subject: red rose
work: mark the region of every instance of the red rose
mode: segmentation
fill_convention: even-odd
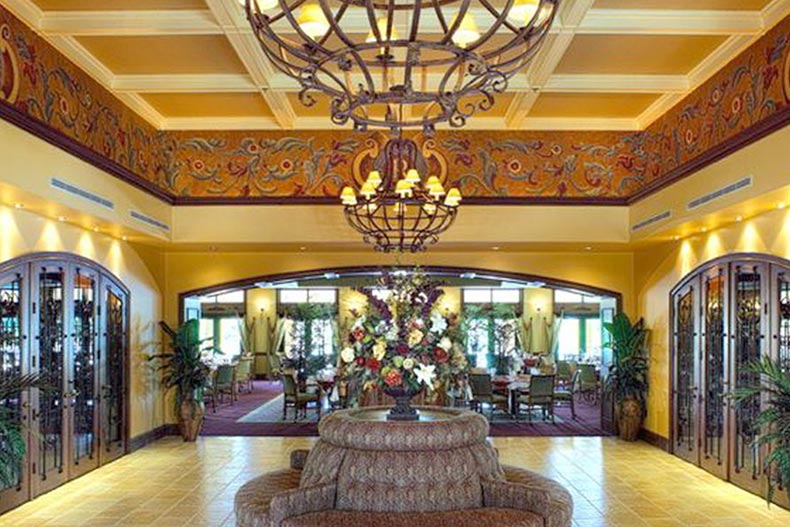
[[[384,378],[384,382],[391,387],[395,387],[401,385],[402,379],[401,373],[397,370],[392,369],[394,370],[390,370]]]
[[[446,362],[449,360],[449,356],[447,352],[442,348],[437,347],[434,352],[435,359],[437,362],[442,363]]]
[[[380,362],[374,357],[370,357],[369,359],[368,357],[366,364],[367,368],[374,371],[378,371],[380,368]]]
[[[396,350],[395,350],[399,355],[406,356],[408,355],[410,350],[409,349],[408,345],[405,343],[401,342],[396,346]]]
[[[357,328],[353,330],[352,334],[355,340],[360,341],[364,338],[365,334],[364,332],[361,328]]]
[[[365,358],[360,356],[355,358],[355,363],[359,366],[361,367],[365,365]]]

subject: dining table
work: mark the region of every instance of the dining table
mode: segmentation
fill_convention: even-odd
[[[518,374],[516,375],[496,375],[492,377],[492,384],[495,391],[507,396],[508,404],[508,410],[513,418],[518,417],[519,396],[529,393],[529,387],[531,375],[527,374]]]

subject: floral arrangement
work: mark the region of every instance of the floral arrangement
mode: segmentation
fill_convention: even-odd
[[[384,273],[376,287],[363,287],[355,289],[367,297],[368,305],[365,314],[351,310],[352,316],[356,318],[341,352],[341,363],[345,376],[364,391],[376,386],[390,392],[397,389],[416,394],[423,389],[433,392],[457,393],[461,388],[469,364],[463,352],[460,323],[457,315],[441,312],[436,304],[443,294],[440,282],[429,279],[424,273],[417,269],[413,271],[394,271]]]

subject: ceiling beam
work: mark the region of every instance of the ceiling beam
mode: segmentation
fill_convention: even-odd
[[[675,10],[629,9],[589,9],[576,30],[580,34],[605,34],[712,35],[759,34],[764,30],[763,17],[760,11]]]
[[[181,35],[190,34],[195,35],[222,34],[222,30],[209,10],[161,10],[127,11],[44,11],[38,26],[42,33],[50,35],[97,36],[118,36]]]
[[[686,92],[690,86],[687,76],[683,75],[600,74],[558,74],[554,73],[543,86],[543,91],[558,92],[616,93],[647,93]]]
[[[248,74],[176,74],[172,75],[162,74],[138,74],[136,75],[115,75],[112,80],[111,86],[114,91],[119,92],[160,93],[203,93],[226,92],[255,92],[260,90]]]

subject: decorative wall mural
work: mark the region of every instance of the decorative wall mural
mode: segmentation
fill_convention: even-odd
[[[380,133],[360,134],[348,131],[307,131],[161,132],[154,129],[0,6],[0,109],[6,118],[35,120],[115,164],[108,170],[119,178],[132,179],[153,191],[183,201],[328,200],[337,196],[343,186],[371,169],[387,137]],[[790,90],[790,21],[788,17],[644,132],[520,131],[494,132],[438,132],[434,137],[412,136],[421,147],[424,170],[460,187],[465,197],[496,202],[529,201],[622,203],[690,172],[698,160],[725,146],[736,144],[762,127],[790,121],[788,106]],[[108,164],[93,160],[106,170]]]
[[[13,104],[16,100],[19,88],[19,71],[17,58],[10,41],[11,37],[11,32],[10,27],[5,23],[0,26],[0,100]]]

